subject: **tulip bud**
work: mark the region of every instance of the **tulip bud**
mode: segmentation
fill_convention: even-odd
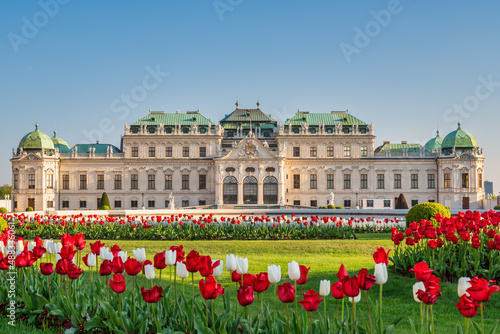
[[[221,259],[220,262],[218,266],[213,269],[213,276],[216,278],[222,275],[223,271],[223,262]],[[218,260],[212,260],[212,264],[213,264]]]
[[[419,299],[418,300],[417,293],[420,289],[421,290],[425,291],[425,287],[423,283],[419,281],[413,285],[413,296],[415,301],[419,303],[423,302]]]
[[[361,293],[360,293],[355,297],[348,297],[348,298],[351,303],[355,302],[353,303],[358,303],[360,301],[361,297]]]
[[[245,258],[236,257],[236,263],[237,267],[236,269],[237,273],[241,275],[244,274],[248,272],[248,260],[249,259]]]
[[[134,257],[140,262],[142,262],[146,261],[146,253],[145,248],[139,248],[135,250],[133,250]]]
[[[320,283],[319,294],[324,297],[329,295],[330,293],[330,287],[331,285],[329,280],[321,280]]]
[[[457,287],[459,297],[461,297],[465,294],[468,297],[470,297],[470,295],[466,290],[471,287],[470,281],[472,280],[468,277],[461,277],[458,282],[458,289]]]
[[[178,262],[176,266],[176,272],[178,277],[182,279],[185,279],[189,277],[189,273],[186,268],[186,265],[182,262]]]
[[[145,265],[144,268],[144,272],[147,280],[153,280],[155,277],[155,270],[154,265]]]
[[[385,263],[379,263],[375,265],[374,275],[376,280],[376,282],[377,284],[382,285],[386,283],[388,279],[388,276],[387,267]]]
[[[230,255],[226,255],[226,266],[227,270],[231,272],[235,271],[237,267],[236,262],[236,257],[232,254],[228,254]]]
[[[280,282],[281,280],[281,268],[279,265],[277,266],[273,264],[274,265],[268,266],[268,278],[271,284],[276,284]]]
[[[300,269],[299,264],[295,261],[291,261],[293,262],[288,263],[288,274],[289,278],[293,281],[297,281],[300,277]]]
[[[165,262],[167,266],[171,266],[176,264],[177,258],[177,252],[176,250],[172,251],[173,250],[168,250],[166,251],[165,252]]]
[[[92,267],[96,266],[96,255],[92,253],[89,253],[87,259],[87,265],[88,267]]]

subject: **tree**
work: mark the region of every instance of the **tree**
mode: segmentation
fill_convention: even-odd
[[[1,187],[0,188],[0,198],[3,199],[5,195],[11,195],[12,189],[12,187],[10,185],[6,184]]]
[[[99,209],[103,209],[103,207],[111,208],[110,207],[110,202],[108,196],[106,192],[104,192],[101,198],[100,207]]]
[[[401,193],[396,201],[395,206],[396,209],[408,209],[408,206],[405,198],[403,194]]]

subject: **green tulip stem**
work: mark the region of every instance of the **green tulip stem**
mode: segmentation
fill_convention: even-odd
[[[483,310],[484,312],[483,308],[483,304],[482,303],[478,304],[480,305],[481,315],[481,332],[484,333],[484,325]]]
[[[177,298],[176,283],[176,279],[177,275],[174,275],[174,293],[175,303],[177,303]]]
[[[214,313],[214,306],[215,300],[214,298],[211,302],[211,306],[212,320],[212,327],[214,332],[215,332],[215,328]]]
[[[50,281],[50,275],[47,276],[48,280],[48,288],[49,302],[49,304],[51,300],[51,296]]]
[[[427,311],[426,309],[426,331],[428,334],[429,330],[429,308],[431,307],[426,307]]]
[[[424,323],[424,319],[425,309],[424,311],[425,306],[423,302],[421,303],[420,304],[421,323],[421,332],[423,332]]]
[[[379,331],[382,332],[382,322],[383,324],[382,317],[382,299],[383,293],[382,295],[383,289],[383,284],[380,284],[379,295]]]
[[[323,301],[324,303],[324,309],[325,321],[325,325],[327,324],[327,320],[326,307],[326,299],[325,297]]]
[[[235,314],[234,318],[236,319],[237,315],[237,310],[238,300],[236,297],[235,308]],[[238,286],[238,282],[235,282],[236,290],[236,296],[237,298],[238,289],[237,284]]]
[[[286,303],[287,317],[287,334],[289,334],[289,312],[288,303]]]
[[[342,303],[341,316],[341,320],[343,323],[344,317],[344,309],[345,297],[342,298]]]
[[[182,291],[183,295],[185,290],[184,289],[184,279],[182,279]]]
[[[275,304],[276,306],[276,301],[277,289],[277,285],[275,282],[274,287],[274,291],[273,306],[273,310],[275,310],[276,309]]]
[[[252,333],[251,322],[250,306],[249,304],[247,307],[248,311],[248,315],[249,327],[249,332],[250,334]]]
[[[310,312],[310,334],[312,334],[312,312]]]
[[[352,297],[352,312],[353,316],[352,317],[352,321],[351,334],[355,333],[354,332],[355,321],[356,313],[356,308],[355,297]]]
[[[134,326],[136,323],[136,318],[137,320],[136,311],[136,275],[134,275],[133,278],[133,318],[132,318]]]
[[[366,304],[368,313],[370,333],[371,334],[372,332],[372,321],[371,316],[370,309],[367,297],[367,293],[365,289],[364,292],[365,300]]]
[[[337,298],[336,303],[336,313],[335,318],[338,319],[338,316],[339,302]]]
[[[466,334],[468,334],[469,330],[469,328],[470,318],[466,318]]]
[[[154,321],[156,325],[157,331],[157,333],[160,333],[160,329],[158,325],[159,323],[157,317],[156,319],[154,308],[153,303],[149,304],[151,305],[152,312]]]
[[[259,292],[258,294],[257,292],[257,315],[261,314],[259,312],[260,297],[261,297]]]
[[[434,328],[433,313],[433,306],[431,303],[430,307],[431,319],[431,333],[434,334]]]
[[[159,284],[161,287],[161,282],[162,270],[160,270],[159,279]]]
[[[208,299],[205,300],[206,312],[206,326],[208,329]]]
[[[192,296],[191,319],[191,323],[194,330],[194,272],[192,272]]]
[[[294,285],[295,297],[295,314],[297,318],[298,316],[297,308],[298,302],[296,294],[296,281],[294,281]]]

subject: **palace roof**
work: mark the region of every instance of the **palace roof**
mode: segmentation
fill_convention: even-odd
[[[347,125],[369,125],[348,113],[344,111],[333,111],[330,113],[312,113],[305,111],[298,111],[296,115],[289,119],[285,122],[285,126],[290,124],[295,125],[301,125],[305,122],[309,125],[317,126],[321,124],[333,126],[338,124]]]
[[[175,112],[177,113],[169,113],[153,111],[150,111],[150,113],[132,124],[132,126],[138,126],[143,124],[148,125],[157,125],[161,124],[174,126],[176,124],[183,126],[190,126],[196,124],[199,126],[208,126],[214,125],[211,120],[205,117],[197,111],[189,111],[185,113]]]

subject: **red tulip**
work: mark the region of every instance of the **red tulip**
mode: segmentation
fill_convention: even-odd
[[[303,293],[304,300],[298,301],[298,303],[301,303],[305,310],[309,312],[312,312],[317,310],[319,305],[323,299],[324,298],[319,298],[319,293],[315,293],[313,289],[310,289],[307,293]]]
[[[238,301],[241,306],[247,306],[251,304],[254,300],[254,292],[252,286],[243,286],[242,288],[241,286],[237,292],[237,297]]]
[[[67,274],[69,279],[76,279],[80,277],[83,273],[83,271],[74,264],[72,263],[69,264],[68,274]]]
[[[163,291],[162,287],[157,286],[153,286],[151,290],[147,290],[143,287],[141,287],[141,294],[145,302],[150,303],[158,303],[158,302],[163,296]]]
[[[56,268],[55,270],[57,274],[62,275],[67,275],[69,268],[70,261],[69,261],[66,259],[60,259],[56,264]]]
[[[135,276],[141,272],[142,270],[142,263],[138,261],[134,258],[130,257],[128,257],[124,264],[125,272],[126,270],[127,275],[131,276]]]
[[[145,274],[145,267],[146,265],[150,265],[154,264],[149,260],[147,260],[143,262],[142,265],[142,272],[144,276]]]
[[[42,274],[46,276],[51,275],[54,271],[53,264],[51,263],[40,263],[40,270]]]
[[[154,257],[154,267],[159,270],[162,270],[166,268],[167,267],[165,259],[165,252],[159,252],[161,253],[157,253]]]
[[[111,261],[107,260],[105,260],[101,263],[100,268],[100,276],[107,276],[111,274],[112,272],[112,270]]]
[[[390,252],[390,250],[386,252],[385,251],[384,247],[379,247],[373,255],[374,260],[376,264],[383,263],[384,263],[387,265],[389,264],[389,260],[388,256]]]
[[[31,257],[32,257],[31,253],[29,251],[25,250],[18,254],[15,260],[15,266],[19,268],[27,267]]]
[[[432,294],[436,294],[440,289],[440,284],[439,286],[440,279],[434,275],[431,275],[428,280],[424,281],[424,285],[426,290],[426,292],[430,292]]]
[[[237,273],[237,271],[236,270],[231,273],[232,278],[231,276],[232,283],[233,282],[241,282],[241,275]]]
[[[125,279],[123,275],[121,274],[113,274],[113,278],[112,280],[108,280],[110,288],[116,293],[123,293],[126,289]]]
[[[210,256],[200,256],[200,264],[199,271],[201,276],[206,277],[213,275],[213,269],[220,265],[220,260],[215,261],[212,265],[212,260]]]
[[[200,261],[200,256],[198,252],[194,250],[193,250],[187,255],[185,263],[187,271],[192,273],[197,272],[199,271],[201,266]]]
[[[268,278],[268,273],[266,272],[262,272],[259,274],[255,275],[255,279],[253,283],[253,288],[255,292],[260,293],[264,292],[265,291],[269,288],[270,284],[270,282]]]
[[[75,255],[77,251],[75,250],[73,250],[73,246],[72,245],[70,246],[63,246],[58,254],[60,254],[61,258],[64,258],[70,260],[70,261],[73,260],[74,256]]]
[[[65,246],[73,248],[75,244],[74,237],[68,233],[66,233],[61,236],[61,243],[64,248]]]
[[[78,250],[82,250],[84,249],[86,244],[85,237],[82,233],[77,233],[79,234],[74,235],[74,245]]]
[[[373,275],[368,274],[368,273],[367,269],[361,269],[358,274],[357,278],[358,280],[359,288],[362,290],[368,290],[372,287],[376,280],[375,276]]]
[[[332,296],[336,299],[343,299],[345,296],[343,289],[343,285],[341,281],[339,280],[331,285],[331,290]]]
[[[417,298],[423,302],[425,304],[429,305],[434,304],[438,297],[441,296],[441,292],[434,293],[434,294],[430,292],[421,290],[418,290],[417,293]]]
[[[183,250],[183,245],[178,245],[180,246],[171,246],[169,250],[174,251],[176,251],[177,257],[176,262],[180,262],[184,261],[184,258],[185,254]]]
[[[110,248],[110,252],[114,255],[112,256],[117,256],[118,254],[121,250],[120,246],[118,245],[114,245]]]
[[[310,271],[310,266],[309,268],[303,265],[301,265],[299,266],[300,270],[300,277],[296,282],[297,284],[302,285],[306,283],[307,283],[307,276],[309,269]]]
[[[358,280],[356,277],[348,277],[342,281],[343,291],[346,296],[350,297],[354,297],[358,296],[360,292]]]
[[[295,286],[288,282],[286,282],[278,286],[277,290],[277,294],[281,302],[286,303],[290,303],[294,301],[295,301]]]
[[[489,286],[489,282],[485,279],[475,277],[469,282],[471,286],[466,290],[470,295],[471,299],[479,303],[481,303],[489,301],[492,293],[500,291],[498,285],[493,285]]]
[[[207,280],[200,280],[199,283],[200,292],[203,298],[207,300],[210,299],[215,299],[217,298],[219,294],[224,294],[224,288],[220,285],[222,284],[218,284],[214,277],[210,275],[205,279]]]
[[[477,311],[479,306],[477,302],[478,301],[473,300],[465,295],[465,294],[460,297],[460,302],[455,304],[459,312],[465,317],[469,318],[474,317],[477,315]]]
[[[106,245],[99,240],[94,243],[90,243],[91,252],[96,255],[99,256],[100,254],[100,249]]]
[[[342,263],[337,274],[338,279],[341,281],[349,277],[348,273],[345,267]]]
[[[43,245],[43,240],[38,236],[37,235],[34,239],[35,244],[36,242],[36,247],[42,247]]]
[[[120,273],[121,275],[125,269],[122,259],[118,256],[115,256],[111,262],[111,270],[116,274]]]
[[[33,248],[32,252],[35,259],[40,259],[46,253],[46,249],[42,246],[37,246]]]
[[[437,241],[435,240],[429,240],[427,243],[429,248],[434,249],[437,247]]]
[[[420,263],[416,263],[413,269],[410,269],[410,271],[414,271],[415,276],[418,282],[419,281],[425,281],[429,279],[433,271],[434,270],[429,269],[429,268],[426,262],[418,262]]]

